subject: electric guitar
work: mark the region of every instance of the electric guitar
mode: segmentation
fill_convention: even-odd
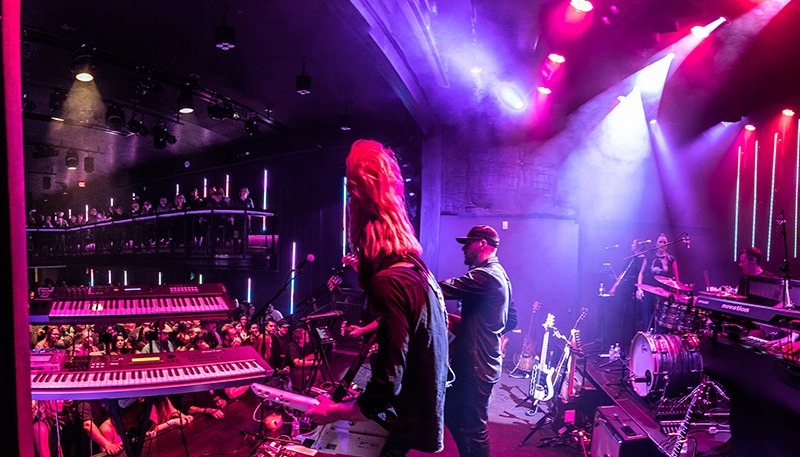
[[[548,314],[546,321],[543,325],[545,331],[543,339],[539,363],[536,367],[531,377],[529,392],[529,396],[533,398],[534,402],[550,400],[554,394],[554,380],[555,368],[547,366],[547,355],[549,339],[554,327],[555,318],[553,314]]]
[[[528,377],[530,374],[536,362],[535,358],[533,354],[534,346],[532,339],[534,316],[541,306],[540,302],[535,301],[532,306],[532,311],[529,323],[528,331],[523,340],[523,343],[519,353],[514,358],[516,362],[516,366],[511,373],[520,377]]]
[[[579,324],[585,317],[588,312],[588,308],[582,308],[581,312],[570,332],[571,334],[568,342],[565,346],[563,354],[557,372],[558,381],[554,385],[561,385],[559,396],[563,401],[568,403],[577,393],[576,385],[582,385],[582,377],[576,371],[577,359],[574,353],[579,353],[581,349],[580,332],[578,328]],[[567,382],[565,383],[561,380],[560,376],[566,376],[562,379]]]

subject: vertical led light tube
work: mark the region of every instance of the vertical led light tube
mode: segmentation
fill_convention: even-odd
[[[90,269],[89,272],[89,284],[90,286],[94,286],[95,282],[94,277],[94,269]]]
[[[342,257],[346,256],[347,250],[347,202],[348,198],[347,189],[347,177],[343,178],[342,194],[343,198],[342,203],[342,243]]]
[[[198,276],[198,282],[199,284],[203,284],[203,276],[204,275],[200,274]]]
[[[85,222],[88,223],[89,211],[89,206],[87,203],[85,206]]]
[[[290,266],[291,270],[290,293],[290,303],[289,314],[294,314],[294,304],[295,286],[295,282],[296,272],[293,265],[296,265],[296,242],[293,241],[292,245],[291,264]]]
[[[109,269],[108,272],[108,280],[107,282],[110,286],[112,283],[112,270]]]
[[[263,211],[267,209],[268,184],[268,171],[265,167],[263,178],[263,190],[262,207]],[[262,221],[262,232],[266,232],[267,218],[263,216]]]
[[[772,224],[774,208],[775,183],[777,154],[777,148],[779,135],[777,131],[774,136],[773,149],[773,157],[771,177],[770,198],[768,225],[767,250],[766,257],[766,261],[770,261],[771,249],[771,244]]]
[[[798,217],[800,214],[798,213],[800,192],[798,190],[798,186],[800,186],[800,120],[798,120],[798,126],[796,150],[796,161],[795,184],[795,194],[794,217],[794,232],[795,236],[793,250],[793,257],[797,259],[798,253],[798,244],[796,239],[798,231]]]
[[[175,195],[181,194],[180,193],[180,184],[176,184],[176,188]]]
[[[111,198],[110,199],[110,207],[113,207],[114,205],[114,201],[113,197]]]
[[[163,278],[163,273],[159,271],[158,273],[158,277],[157,284],[160,285],[162,284]]]
[[[252,303],[252,278],[248,277],[247,282],[247,287],[246,300],[248,303]]]
[[[753,204],[752,227],[751,246],[755,246],[756,230],[757,191],[758,171],[758,151],[759,149],[758,140],[755,141],[754,162],[754,170],[753,193]]]
[[[230,175],[226,174],[225,177],[225,193],[226,197],[230,197]]]
[[[738,261],[738,236],[740,205],[741,168],[742,158],[743,153],[741,145],[739,146],[737,156],[737,174],[735,196],[735,203],[734,240],[733,258],[734,262]]]
[[[123,273],[123,285],[126,286],[128,285],[128,274],[127,270],[124,270]]]
[[[203,178],[203,197],[204,199],[208,197],[208,178]]]

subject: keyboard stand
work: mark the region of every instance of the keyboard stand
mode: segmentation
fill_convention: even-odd
[[[123,423],[118,399],[104,400],[108,403],[111,414],[112,420],[122,441],[122,444],[125,451],[125,455],[129,457],[140,457],[149,427],[151,422],[150,417],[153,407],[153,397],[145,397],[145,403],[142,411],[143,417],[138,431],[138,435],[136,441],[132,442],[125,429]]]

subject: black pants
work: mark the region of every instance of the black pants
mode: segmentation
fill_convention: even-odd
[[[488,410],[489,400],[494,383],[485,382],[474,377],[462,377],[456,377],[455,383],[447,389],[445,405],[445,423],[456,443],[460,457],[489,457]]]

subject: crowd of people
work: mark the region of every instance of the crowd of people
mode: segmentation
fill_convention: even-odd
[[[63,211],[56,211],[51,214],[45,214],[34,208],[29,210],[27,217],[27,226],[33,228],[71,228],[104,221],[113,221],[134,218],[140,216],[170,212],[206,208],[217,209],[222,208],[251,209],[255,207],[247,187],[240,187],[238,196],[232,198],[226,195],[224,187],[209,187],[208,197],[202,198],[197,188],[192,188],[188,196],[179,192],[171,200],[165,196],[159,197],[155,206],[150,200],[133,197],[128,207],[121,204],[111,205],[106,209],[93,206],[89,208],[87,213],[77,212],[68,214]]]

